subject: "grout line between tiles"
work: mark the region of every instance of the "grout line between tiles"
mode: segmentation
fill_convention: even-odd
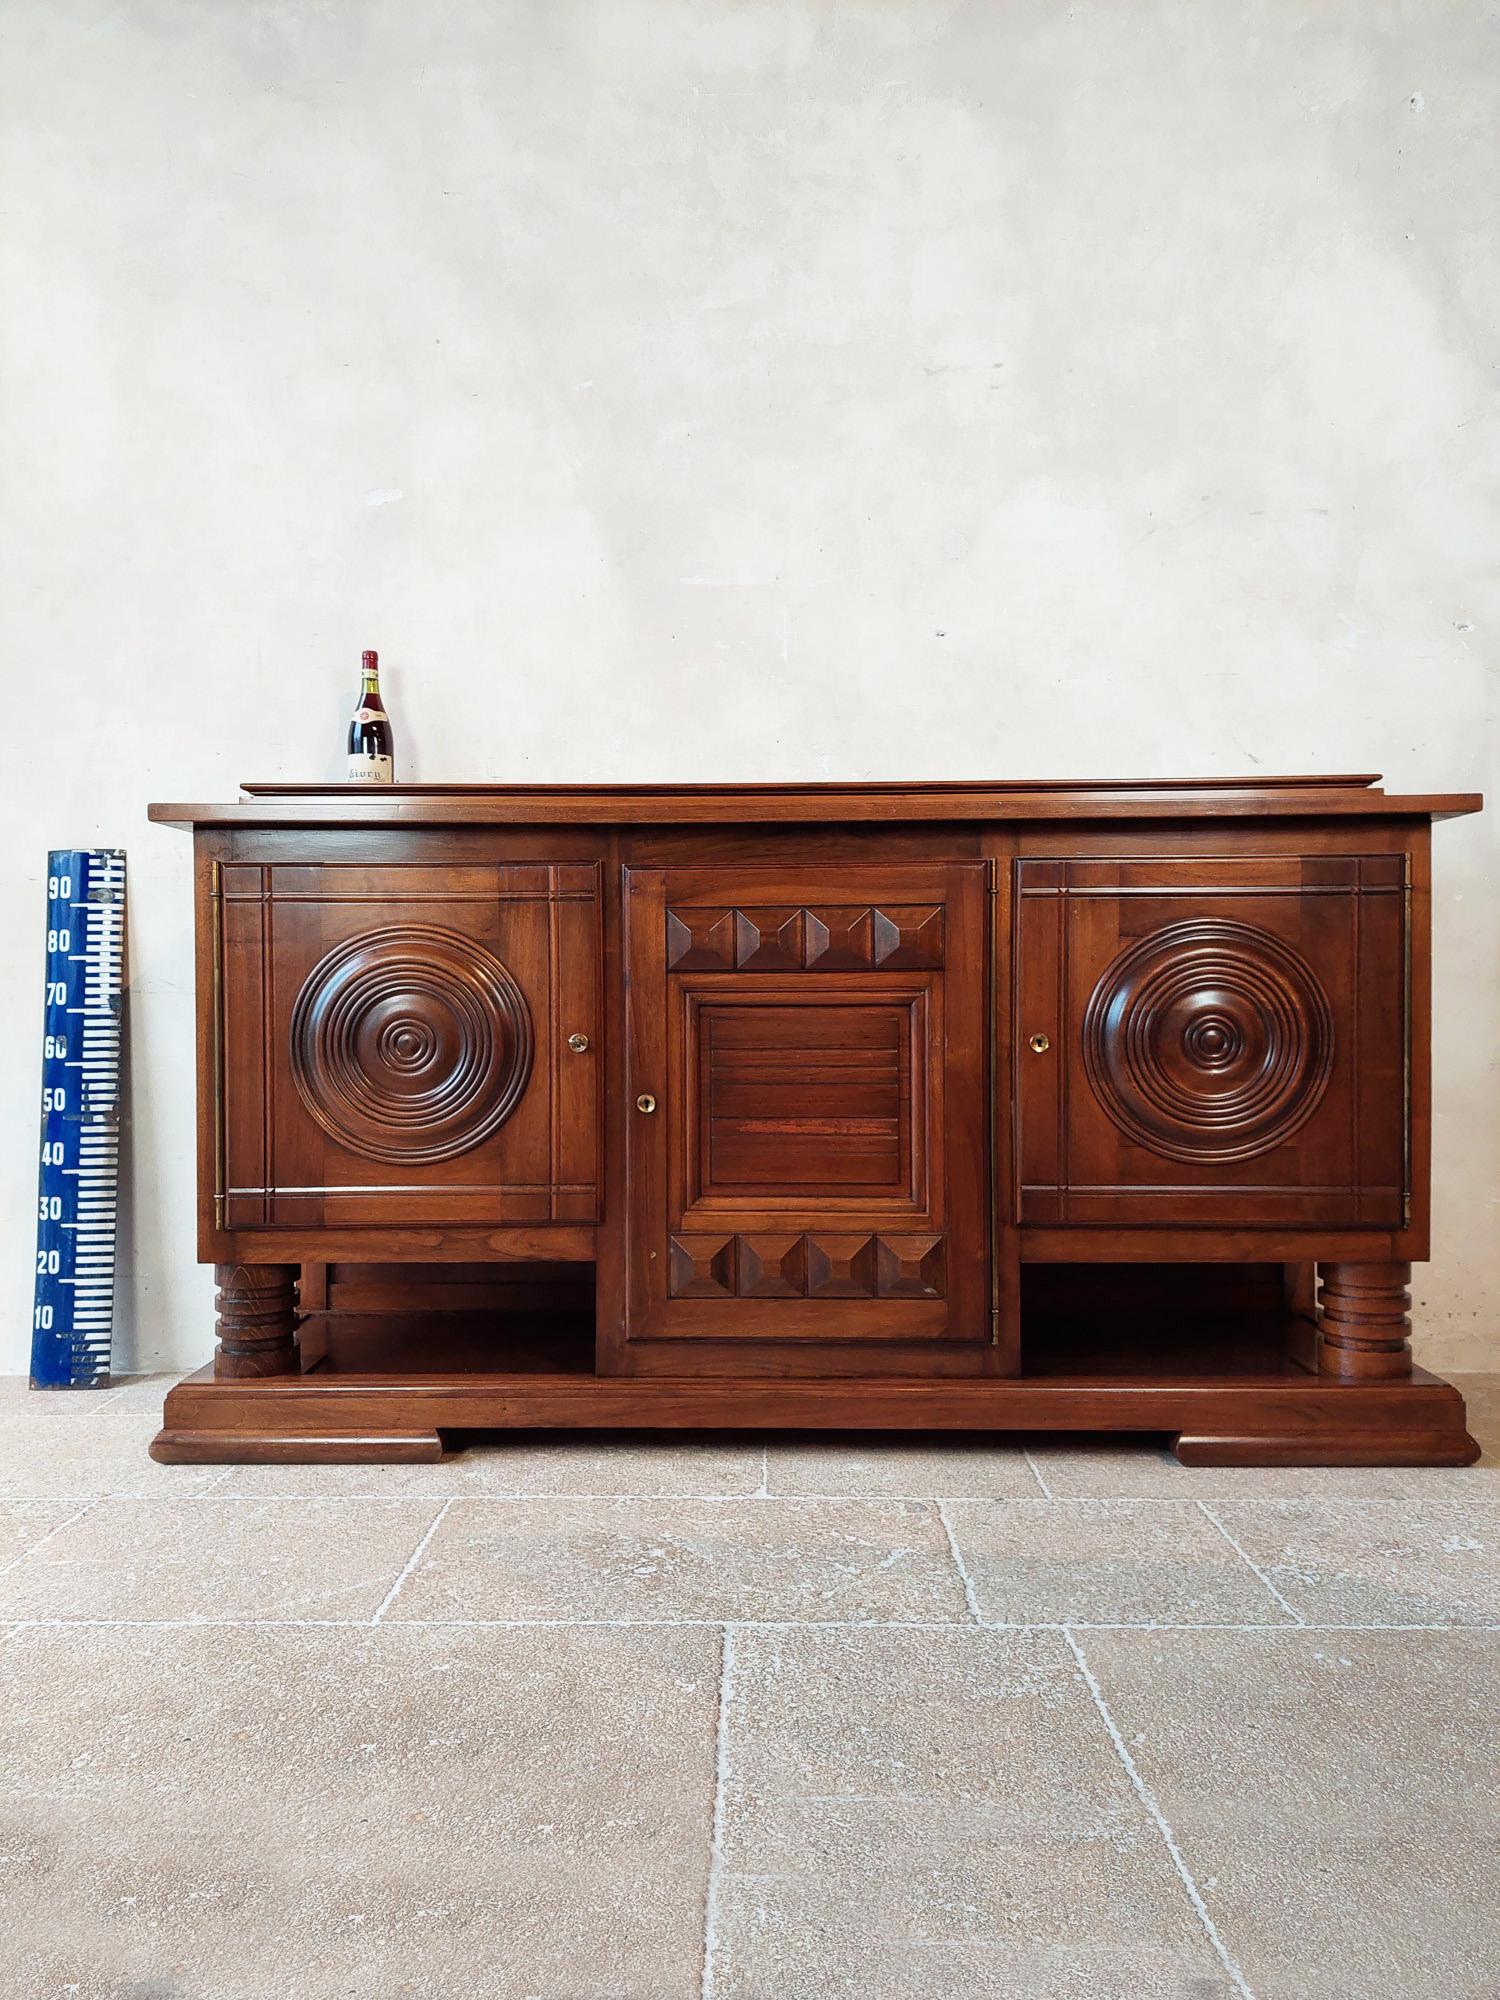
[[[737,1631],[915,1631],[964,1637],[1034,1632],[1078,1632],[1180,1634],[1229,1633],[1285,1637],[1326,1634],[1365,1635],[1400,1634],[1470,1635],[1500,1633],[1500,1624],[1377,1624],[1199,1623],[1047,1621],[1038,1620],[988,1621],[976,1626],[953,1620],[910,1620],[760,1619],[740,1617],[732,1621]],[[45,1616],[22,1619],[20,1624],[51,1628],[192,1629],[265,1629],[314,1627],[368,1632],[372,1619],[232,1617],[112,1618]],[[513,1630],[552,1629],[719,1629],[726,1621],[719,1617],[639,1618],[571,1618],[558,1616],[501,1618],[402,1618],[396,1628]]]
[[[699,1501],[721,1503],[767,1498],[782,1502],[932,1504],[935,1500],[979,1502],[995,1507],[1034,1506],[1042,1496],[1058,1507],[1120,1505],[1184,1509],[1209,1504],[1190,1495],[1072,1494],[1024,1494],[852,1491],[832,1492],[805,1491],[769,1493],[757,1488],[733,1492],[657,1491],[547,1491],[463,1489],[444,1498],[493,1502]],[[218,1481],[194,1489],[157,1492],[118,1487],[99,1492],[43,1493],[0,1491],[0,1505],[37,1501],[117,1499],[193,1503],[207,1499],[252,1503],[417,1501],[439,1497],[410,1487],[374,1491],[339,1489],[323,1491],[262,1489],[225,1492]],[[1264,1507],[1372,1507],[1409,1510],[1416,1501],[1423,1506],[1457,1508],[1476,1504],[1468,1493],[1408,1496],[1368,1495],[1347,1491],[1303,1494],[1213,1495],[1213,1504]],[[234,1464],[223,1469],[224,1480],[245,1468]],[[1493,1498],[1480,1499],[1479,1505],[1500,1505],[1499,1488]]]
[[[1057,1507],[1115,1505],[1170,1508],[1205,1507],[1209,1503],[1188,1494],[1059,1494],[1044,1485],[1041,1494],[949,1493],[940,1496],[929,1491],[791,1491],[770,1493],[759,1487],[731,1492],[673,1491],[549,1491],[462,1489],[442,1497],[489,1502],[642,1501],[688,1500],[721,1503],[767,1498],[782,1502],[931,1504],[937,1500],[983,1503],[994,1507],[1033,1506],[1043,1497]],[[411,1487],[374,1490],[257,1489],[225,1492],[220,1484],[246,1468],[232,1464],[222,1469],[221,1478],[191,1490],[150,1491],[128,1488],[67,1492],[0,1491],[0,1505],[37,1501],[118,1499],[194,1503],[207,1499],[252,1503],[414,1501],[439,1497]],[[1297,1494],[1213,1494],[1210,1504],[1264,1507],[1350,1507],[1410,1510],[1413,1504],[1456,1509],[1475,1505],[1475,1497],[1466,1491],[1398,1496],[1329,1491]],[[1479,1505],[1500,1505],[1499,1487],[1492,1498],[1480,1498]]]
[[[758,1494],[762,1497],[769,1497],[769,1447],[762,1447],[762,1475]]]
[[[933,1503],[944,1531],[951,1557],[956,1571],[961,1581],[969,1614],[975,1626],[982,1626],[984,1622],[979,1607],[973,1582],[956,1540],[948,1514],[946,1501],[939,1499]]]
[[[1200,1500],[1195,1503],[1208,1521],[1212,1524],[1246,1564],[1270,1594],[1286,1611],[1291,1619],[1299,1626],[1305,1624],[1302,1615],[1287,1599],[1219,1518],[1206,1502]]]
[[[1256,2000],[1253,1993],[1221,1937],[1178,1844],[1173,1831],[1153,1793],[1140,1774],[1109,1709],[1098,1682],[1070,1627],[1062,1630],[1080,1672],[1134,1790],[1154,1822],[1193,1905],[1202,1926],[1242,2000]]]
[[[34,1543],[0,1566],[0,1576],[4,1576],[34,1555],[54,1537],[83,1517],[98,1503],[97,1498],[91,1498],[67,1517],[45,1533]]]
[[[1041,1471],[1031,1450],[1023,1447],[1022,1454],[1038,1484],[1044,1497],[1050,1500],[1055,1497]]]
[[[368,1623],[372,1626],[378,1626],[425,1552],[437,1529],[448,1513],[453,1503],[451,1497],[445,1500],[417,1544],[407,1562]]]
[[[717,1946],[719,1891],[723,1865],[728,1732],[734,1660],[735,1627],[727,1622],[723,1627],[720,1682],[715,1741],[715,1781],[708,1876],[705,1890],[703,1951],[699,2000],[712,2000]]]

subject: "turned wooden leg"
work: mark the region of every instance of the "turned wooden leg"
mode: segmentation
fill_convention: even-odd
[[[1320,1316],[1318,1342],[1319,1373],[1349,1381],[1381,1381],[1411,1376],[1409,1295],[1410,1264],[1402,1262],[1380,1263],[1327,1263],[1318,1265]]]
[[[213,1370],[218,1378],[264,1377],[298,1373],[299,1363],[294,1337],[295,1325],[296,1267],[291,1265],[216,1264],[218,1346]]]

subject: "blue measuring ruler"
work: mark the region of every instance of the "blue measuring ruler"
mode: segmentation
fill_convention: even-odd
[[[120,1131],[125,895],[124,850],[59,850],[48,854],[46,981],[37,1242],[31,1377],[33,1388],[100,1388],[109,1384],[113,1316]]]

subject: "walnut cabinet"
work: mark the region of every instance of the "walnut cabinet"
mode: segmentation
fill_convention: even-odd
[[[511,1425],[1136,1431],[1168,1435],[1187,1462],[1466,1462],[1473,1454],[1457,1393],[1411,1364],[1408,1269],[1429,1254],[1430,822],[1478,807],[1471,796],[1395,797],[1356,777],[1118,784],[639,788],[250,786],[236,804],[152,807],[153,819],[193,828],[197,903],[199,1256],[218,1267],[218,1354],[170,1394],[159,1458],[432,1457],[476,1432]]]

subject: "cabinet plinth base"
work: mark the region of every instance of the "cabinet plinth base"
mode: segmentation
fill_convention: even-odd
[[[1468,1465],[1478,1457],[1458,1391],[1419,1368],[1401,1382],[1341,1382],[1313,1374],[1291,1357],[1284,1324],[1189,1356],[1180,1339],[1133,1343],[1126,1361],[1109,1344],[1086,1342],[1057,1352],[1047,1370],[1007,1379],[612,1377],[593,1374],[587,1347],[579,1338],[548,1334],[518,1342],[481,1317],[434,1335],[430,1322],[349,1318],[304,1331],[301,1375],[235,1380],[203,1370],[171,1389],[152,1456],[163,1462],[405,1462],[435,1460],[467,1433],[507,1430],[795,1431],[1137,1434],[1168,1438],[1184,1465]]]
[[[1478,1446],[1465,1430],[1461,1413],[1454,1427],[1433,1427],[1422,1409],[1415,1424],[1407,1419],[1369,1430],[1341,1429],[1331,1435],[1284,1435],[1179,1433],[1171,1447],[1179,1463],[1191,1467],[1321,1466],[1376,1467],[1462,1467],[1474,1464],[1481,1454]]]

